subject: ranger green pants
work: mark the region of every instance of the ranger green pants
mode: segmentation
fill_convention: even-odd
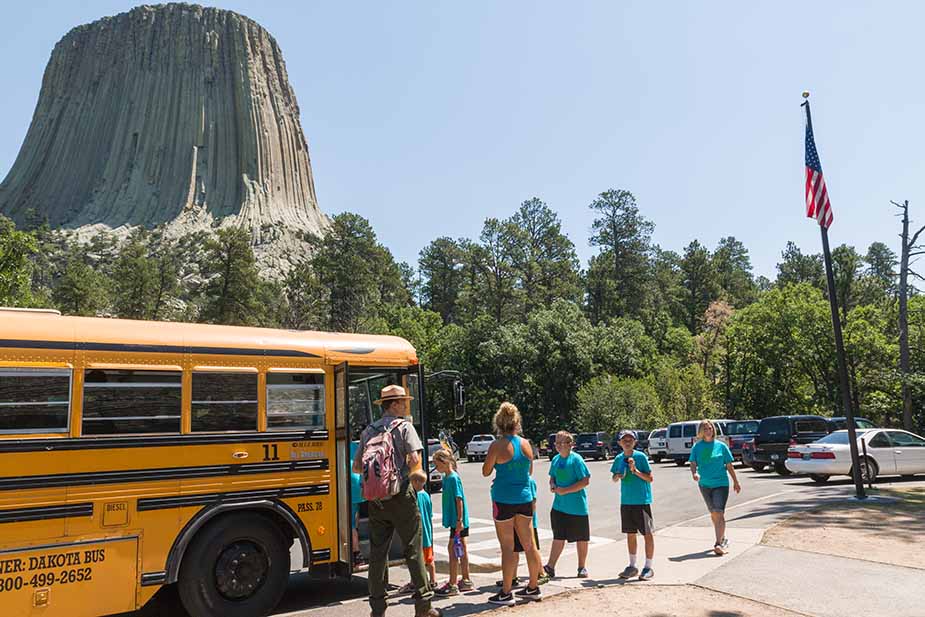
[[[415,589],[415,611],[418,616],[430,610],[433,593],[429,586],[423,557],[421,519],[415,491],[409,483],[407,489],[387,500],[369,503],[370,563],[368,573],[369,602],[373,613],[377,615],[383,614],[387,608],[386,593],[388,558],[394,532],[396,532],[404,545],[403,556]]]

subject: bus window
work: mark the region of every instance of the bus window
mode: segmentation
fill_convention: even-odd
[[[271,372],[267,374],[267,429],[314,429],[325,428],[324,375],[315,373],[293,373]]]
[[[71,371],[67,369],[0,368],[0,433],[44,433],[67,432],[69,427],[69,411]]]
[[[181,429],[181,372],[157,370],[112,370],[90,369],[85,371],[82,434],[87,435],[160,433],[179,433]]]
[[[194,372],[192,376],[192,387],[191,428],[193,432],[216,431],[256,431],[258,427],[258,374],[251,373]]]

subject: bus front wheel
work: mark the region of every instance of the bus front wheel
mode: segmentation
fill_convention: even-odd
[[[290,566],[289,551],[282,533],[271,521],[259,515],[242,513],[223,516],[207,525],[195,538],[184,555],[178,579],[178,592],[184,607],[194,617],[254,617],[268,615],[278,603],[286,589]]]

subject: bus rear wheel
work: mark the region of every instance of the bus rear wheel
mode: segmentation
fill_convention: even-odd
[[[282,533],[271,521],[258,515],[241,513],[224,516],[211,523],[198,533],[184,555],[178,579],[178,592],[184,607],[194,617],[257,617],[269,614],[281,599],[287,585],[290,566],[289,551]]]

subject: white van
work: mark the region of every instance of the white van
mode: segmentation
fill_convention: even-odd
[[[697,439],[696,435],[700,420],[671,423],[667,430],[667,456],[674,461],[677,466],[684,466],[687,462],[693,445]],[[728,445],[729,438],[724,433],[721,422],[712,420],[717,431],[717,438],[724,442]]]

